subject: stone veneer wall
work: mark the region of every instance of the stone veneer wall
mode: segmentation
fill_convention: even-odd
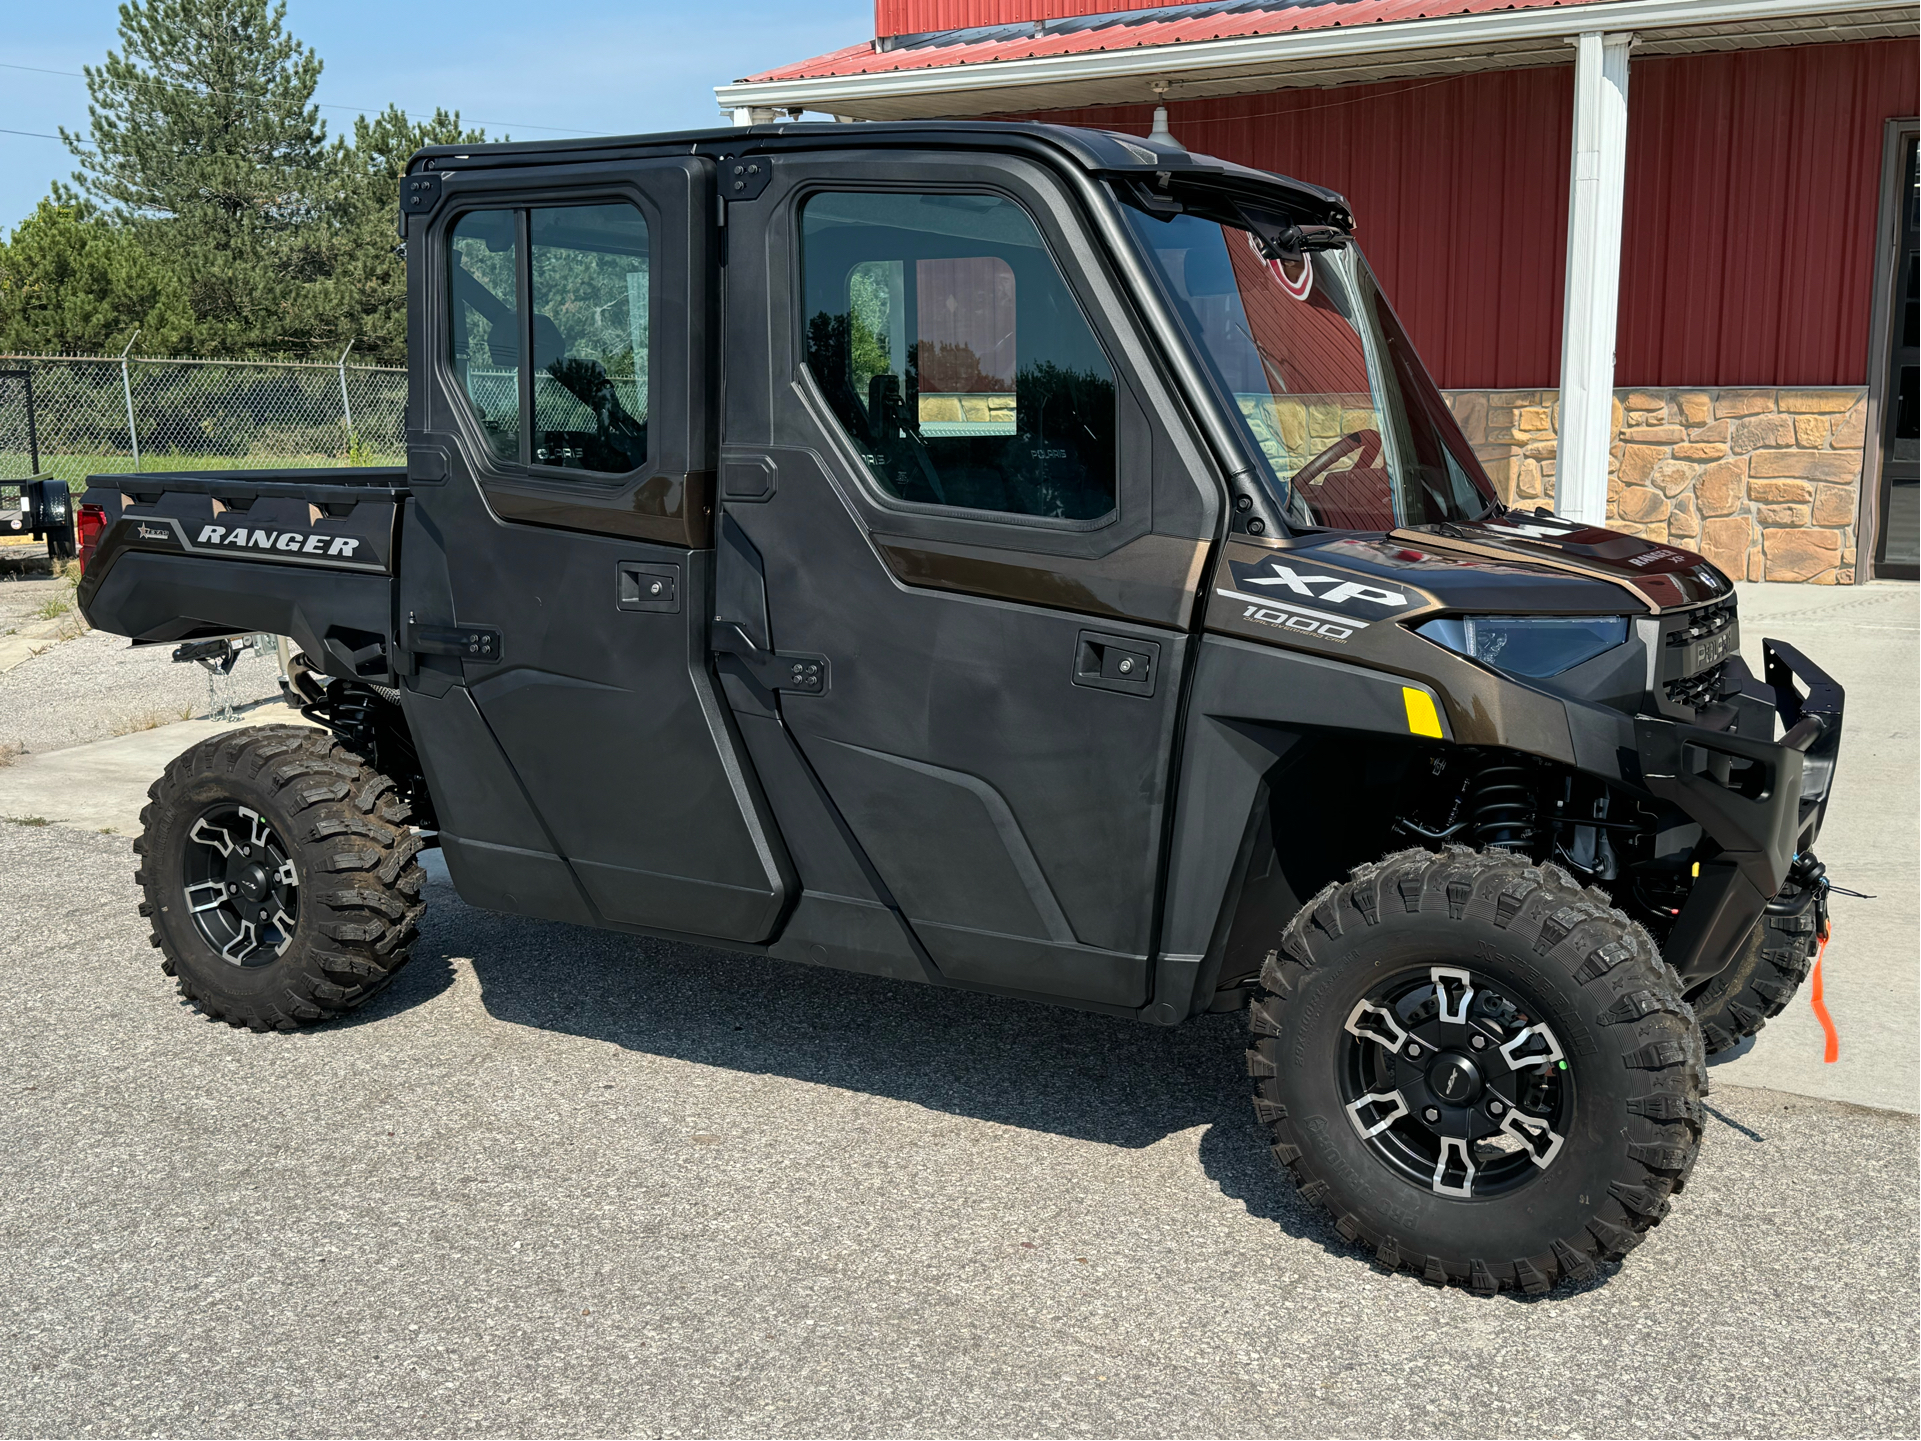
[[[1856,576],[1856,522],[1863,455],[1866,389],[1848,387],[1811,389],[1689,388],[1616,391],[1614,407],[1615,440],[1610,453],[1607,524],[1612,528],[1696,550],[1736,579],[1851,584]],[[1449,391],[1447,401],[1505,500],[1518,507],[1553,505],[1558,391]]]

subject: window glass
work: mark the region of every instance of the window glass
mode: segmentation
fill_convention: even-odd
[[[476,211],[460,217],[453,228],[451,247],[451,358],[456,375],[497,457],[509,460],[519,459],[519,360],[517,211]]]
[[[810,197],[802,213],[807,365],[880,486],[902,500],[1041,517],[1082,520],[1101,518],[1114,508],[1116,396],[1113,372],[1029,216],[1013,202],[995,196],[831,193]]]
[[[1213,214],[1200,201],[1168,219],[1132,209],[1127,214],[1202,359],[1231,400],[1291,520],[1297,526],[1372,531],[1482,517],[1495,505],[1494,491],[1354,245],[1270,256],[1263,241],[1235,217]]]
[[[530,211],[531,285],[534,360],[532,458],[536,464],[619,474],[639,468],[646,460],[648,401],[648,230],[642,214],[630,204],[539,208]]]

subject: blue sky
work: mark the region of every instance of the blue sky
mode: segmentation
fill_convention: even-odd
[[[521,139],[692,128],[718,123],[712,85],[863,40],[872,34],[872,0],[730,0],[726,3],[599,4],[566,11],[521,0],[288,0],[287,27],[326,61],[317,99],[327,120],[330,135],[350,130],[355,112],[397,103],[410,112],[429,113],[438,105],[461,111],[464,120]],[[103,0],[41,4],[10,0],[0,45],[0,131],[54,132],[86,129],[87,95],[83,79],[40,71],[77,72],[116,45],[117,6]],[[59,141],[0,132],[0,228],[11,228],[74,166]]]

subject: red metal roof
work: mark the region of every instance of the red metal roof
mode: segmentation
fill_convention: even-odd
[[[1106,9],[1096,14],[1033,18],[889,37],[883,50],[868,42],[747,77],[744,83],[915,70],[1084,53],[1112,51],[1449,16],[1532,9],[1569,8],[1588,0],[1555,0],[1543,5],[1516,4],[1513,0],[1200,0],[1196,3]],[[1064,10],[1076,7],[1073,0],[1038,0],[1025,6],[998,0],[924,0],[891,22],[926,14]]]
[[[1026,21],[1047,20],[1163,7],[1168,0],[875,0],[875,35],[890,36]]]

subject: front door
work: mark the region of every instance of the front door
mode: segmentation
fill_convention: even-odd
[[[1889,343],[1881,409],[1880,531],[1876,545],[1874,574],[1883,578],[1913,580],[1921,573],[1921,143],[1910,121],[1891,148],[1896,166],[1894,200],[1897,221],[1888,324]]]
[[[445,198],[413,262],[430,270],[416,370],[430,395],[423,432],[410,438],[415,493],[404,537],[402,640],[417,666],[406,700],[441,810],[442,837],[455,880],[481,904],[551,916],[758,943],[776,930],[789,898],[787,862],[760,802],[708,662],[706,597],[712,586],[711,310],[714,296],[711,163],[682,158],[540,170],[537,190],[513,171],[447,170]]]
[[[932,158],[910,165],[871,154],[774,157],[766,193],[728,208],[728,385],[723,430],[719,603],[723,672],[742,715],[778,715],[860,861],[831,869],[795,847],[807,891],[871,888],[902,916],[943,978],[1126,1008],[1147,997],[1170,773],[1195,588],[1221,511],[1206,461],[1178,424],[1179,408],[1125,323],[1123,303],[1052,178],[1024,159]],[[806,820],[773,794],[784,829]]]

